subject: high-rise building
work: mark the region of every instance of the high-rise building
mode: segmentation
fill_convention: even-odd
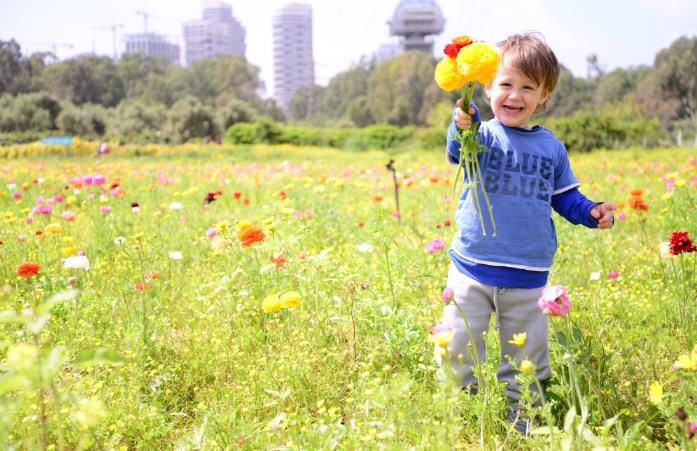
[[[273,16],[274,74],[275,97],[279,105],[287,112],[289,103],[298,88],[314,86],[313,33],[312,12],[310,4],[290,3],[281,7]]]
[[[142,53],[150,56],[164,58],[179,64],[179,48],[177,45],[170,43],[164,35],[148,32],[145,33],[129,34],[124,36],[125,48],[125,53]]]
[[[217,0],[204,0],[202,19],[188,22],[183,25],[184,38],[186,49],[186,64],[189,65],[195,61],[206,58],[211,58],[218,54],[237,56],[244,56],[246,49],[245,39],[246,35],[245,29],[233,15],[231,5]]]
[[[389,22],[391,35],[400,36],[400,51],[404,52],[413,50],[422,52],[433,55],[433,41],[431,36],[440,34],[444,30],[445,20],[441,10],[434,0],[401,0],[394,13],[392,20]]]

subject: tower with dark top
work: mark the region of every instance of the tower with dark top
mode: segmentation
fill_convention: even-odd
[[[445,20],[439,6],[432,0],[401,0],[394,13],[391,21],[388,22],[391,35],[400,37],[400,52],[412,51],[414,50],[423,52],[432,55],[434,43],[432,37],[439,34],[444,30]]]

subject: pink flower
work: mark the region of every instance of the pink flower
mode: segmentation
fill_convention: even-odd
[[[22,198],[22,193],[20,192],[14,192],[12,195],[13,199],[17,200]]]
[[[619,277],[619,273],[616,271],[610,271],[612,272],[608,273],[608,278],[611,279],[615,279]]]
[[[213,227],[207,229],[205,235],[210,239],[214,238],[217,234],[217,230]]]
[[[623,212],[619,213],[615,216],[615,219],[619,221],[626,220],[627,218],[627,214]]]
[[[445,288],[442,294],[442,300],[445,302],[450,302],[454,297],[454,292],[452,288],[448,287],[446,288]]]
[[[567,295],[568,288],[561,286],[548,286],[543,289],[537,304],[544,314],[548,316],[565,316],[571,308],[571,302]]]
[[[61,218],[66,221],[69,222],[71,222],[75,220],[75,213],[71,211],[66,211],[61,214]]]
[[[104,206],[101,206],[99,211],[103,214],[107,214],[111,212],[112,210],[112,208],[111,207],[107,205],[102,205]]]
[[[431,240],[431,241],[425,248],[425,250],[431,253],[433,253],[444,248],[445,244],[443,240],[439,238],[435,238]]]

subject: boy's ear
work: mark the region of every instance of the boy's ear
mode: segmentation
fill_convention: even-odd
[[[543,93],[543,94],[538,103],[540,105],[544,105],[549,99],[551,94],[550,92],[545,90]]]
[[[484,84],[484,88],[486,96],[490,99],[491,95],[492,83],[486,83],[488,84]]]

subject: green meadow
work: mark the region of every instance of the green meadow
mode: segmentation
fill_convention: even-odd
[[[499,338],[493,327],[487,337],[489,360],[478,368],[488,387],[474,396],[463,392],[436,366],[430,330],[441,318],[456,204],[450,198],[456,169],[446,164],[443,149],[394,153],[280,146],[152,146],[136,153],[114,147],[107,157],[50,155],[33,144],[15,146],[0,165],[0,447],[4,449],[338,449],[439,450],[462,449],[697,449],[697,255],[688,244],[697,237],[697,150],[671,148],[571,153],[572,166],[588,198],[618,203],[615,228],[604,232],[571,225],[555,215],[559,245],[549,284],[566,286],[573,306],[567,317],[550,318],[550,347],[554,375],[548,386],[550,402],[533,412],[543,421],[528,439],[517,434],[505,420],[506,399],[495,377]]]

